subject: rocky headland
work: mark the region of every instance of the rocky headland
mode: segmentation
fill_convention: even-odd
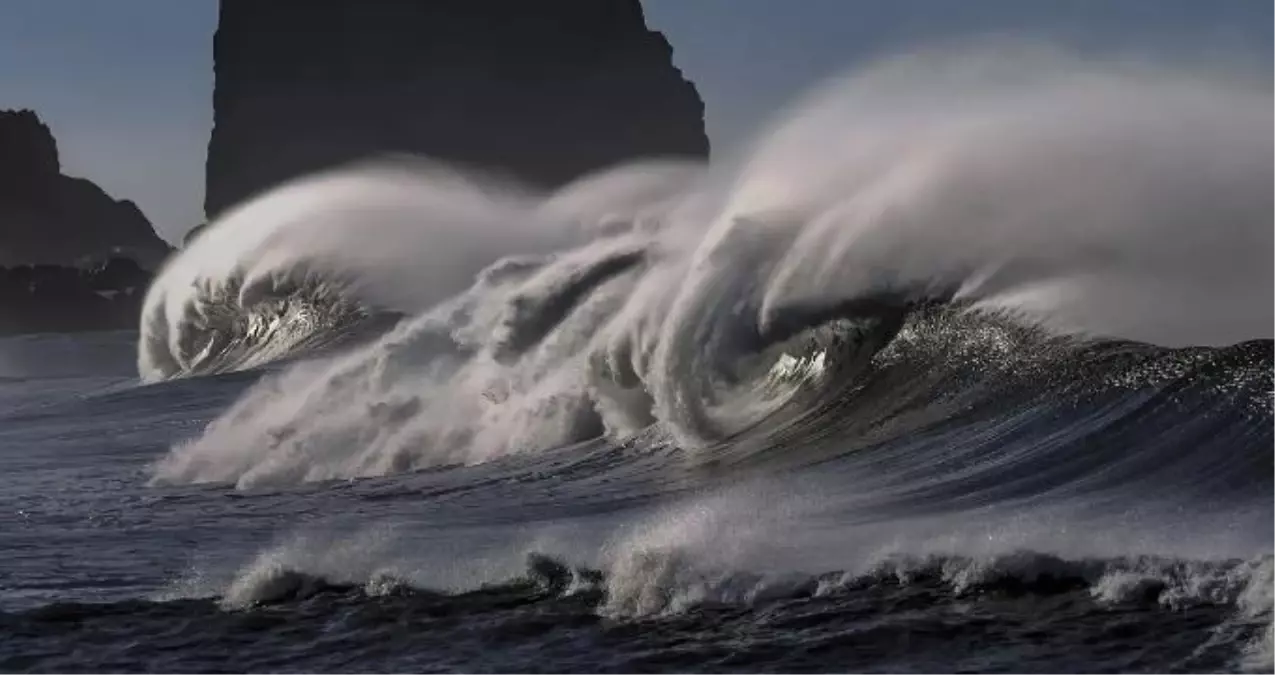
[[[171,251],[133,201],[115,199],[89,180],[63,174],[56,141],[49,127],[32,110],[0,111],[0,333],[88,330],[135,327],[143,294],[150,277],[148,270],[158,266]]]

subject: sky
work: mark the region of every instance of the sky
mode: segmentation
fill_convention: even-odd
[[[708,129],[715,153],[738,146],[791,100],[823,79],[883,56],[930,44],[1008,35],[1044,39],[1083,51],[1248,61],[1270,70],[1275,3],[1270,0],[644,0],[649,26],[665,33],[673,46],[675,64],[696,84],[706,104]],[[212,120],[212,43],[217,0],[0,0],[0,109],[32,108],[50,125],[58,141],[64,172],[92,179],[116,197],[134,199],[152,221],[160,235],[173,242],[202,221],[203,167]]]

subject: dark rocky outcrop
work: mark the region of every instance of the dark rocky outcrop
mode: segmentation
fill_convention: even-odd
[[[65,332],[91,330],[134,329],[138,326],[142,301],[152,275],[129,258],[113,258],[100,265],[87,268],[56,265],[25,265],[0,267],[0,334],[39,332]]]
[[[113,199],[90,180],[62,175],[56,142],[50,130],[32,110],[0,111],[0,265],[27,264],[90,265],[121,255],[134,258],[148,266],[157,264],[169,253],[170,247],[158,237],[145,217],[132,201]]]
[[[222,0],[215,41],[214,128],[209,146],[205,210],[211,218],[236,203],[290,178],[383,152],[410,152],[508,175],[542,186],[557,186],[590,171],[636,157],[704,157],[708,151],[701,97],[672,64],[672,49],[662,34],[648,29],[638,0]]]
[[[91,181],[62,175],[56,142],[48,127],[31,111],[0,111],[0,333],[130,328],[137,326],[139,305],[151,275],[142,267],[158,265],[171,250],[132,201],[113,199]]]

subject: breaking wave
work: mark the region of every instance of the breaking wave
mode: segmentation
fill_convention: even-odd
[[[861,438],[907,419],[939,420],[959,400],[970,406],[1035,380],[1030,398],[1062,387],[1089,392],[1197,387],[1200,372],[1243,394],[1258,418],[1269,419],[1269,340],[1272,323],[1271,90],[1237,79],[1129,64],[1093,63],[1043,51],[990,51],[916,55],[888,61],[829,85],[796,106],[739,158],[709,166],[651,161],[613,168],[546,196],[409,158],[361,165],[298,181],[248,203],[215,223],[162,271],[146,299],[138,360],[143,379],[158,380],[256,366],[355,333],[372,336],[359,346],[268,376],[196,439],[177,448],[155,468],[155,482],[231,481],[243,486],[386,474],[442,464],[466,464],[608,436],[705,451],[744,434],[773,440],[834,402],[856,401]]]

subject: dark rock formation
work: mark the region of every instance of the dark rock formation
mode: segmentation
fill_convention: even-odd
[[[96,267],[84,268],[56,265],[23,265],[0,268],[0,334],[39,332],[59,332],[137,328],[142,302],[152,275],[128,258],[114,258]]]
[[[115,256],[130,256],[148,266],[157,264],[170,252],[170,247],[156,235],[149,222],[132,201],[113,199],[91,181],[62,174],[55,140],[49,129],[31,110],[0,111],[0,265],[27,264],[91,265]]]
[[[214,129],[209,147],[205,209],[210,218],[236,203],[289,178],[383,152],[410,152],[513,176],[535,185],[557,186],[590,171],[636,157],[704,157],[708,151],[701,98],[671,62],[672,49],[662,34],[648,29],[638,0],[222,0],[215,41]]]
[[[156,266],[171,251],[133,202],[113,199],[90,181],[62,175],[56,143],[48,127],[31,111],[0,111],[0,333],[136,328],[142,298],[151,275],[139,265]]]

